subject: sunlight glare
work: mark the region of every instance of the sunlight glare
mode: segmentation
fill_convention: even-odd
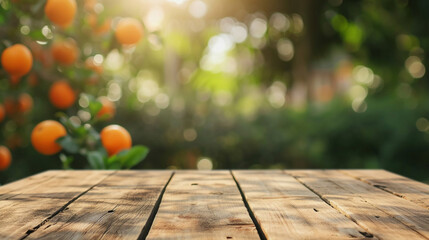
[[[234,25],[231,30],[230,33],[233,39],[236,43],[240,43],[244,42],[247,38],[247,27],[246,25],[242,23],[237,23],[239,24]]]
[[[407,70],[413,78],[422,78],[425,74],[425,67],[422,63],[420,58],[416,56],[411,56],[407,58],[405,62],[405,66]]]
[[[352,72],[352,77],[353,75],[354,80],[365,85],[370,86],[373,84],[374,79],[374,75],[373,71],[369,68],[361,65],[359,65],[355,67]]]
[[[183,136],[186,141],[190,142],[194,141],[197,137],[197,133],[195,129],[193,128],[188,128],[183,131]]]
[[[167,0],[167,2],[170,2],[175,4],[180,5],[186,2],[188,0]]]
[[[270,23],[273,28],[279,31],[284,32],[288,30],[290,26],[290,21],[284,14],[276,12],[277,13],[272,14],[272,15],[270,18]]]
[[[280,39],[277,43],[277,49],[279,57],[284,61],[289,61],[293,58],[294,54],[294,47],[292,41],[286,38],[282,38],[284,39]]]
[[[286,96],[285,96],[287,88],[286,88],[285,84],[279,81],[276,81],[268,88],[267,93],[268,100],[272,107],[277,108],[278,108],[282,107],[285,103],[286,99]]]
[[[163,8],[159,6],[155,6],[151,8],[150,9],[148,13],[147,13],[145,18],[144,21],[146,28],[151,32],[155,31],[160,30],[163,24],[164,18],[165,16]]]
[[[164,93],[159,93],[155,98],[155,102],[156,106],[160,109],[165,109],[169,106],[170,100],[169,96],[168,95]]]
[[[198,170],[211,170],[213,169],[213,165],[212,160],[211,160],[208,158],[203,158],[198,161],[197,166]]]
[[[429,122],[426,118],[423,117],[419,118],[416,122],[416,126],[419,131],[424,132],[429,131]]]
[[[258,17],[254,19],[253,20],[250,25],[250,32],[253,37],[258,38],[262,38],[266,32],[267,30],[267,24],[266,20]]]
[[[366,111],[367,109],[367,105],[365,101],[365,98],[355,98],[352,103],[352,107],[353,111],[357,112],[358,113],[362,113]]]
[[[108,92],[107,96],[110,101],[118,101],[122,96],[122,91],[121,87],[118,83],[114,82],[110,83],[108,88]]]
[[[107,55],[106,60],[106,67],[111,70],[115,71],[120,69],[124,63],[124,58],[119,52],[117,49],[114,49]]]
[[[208,9],[206,3],[200,0],[195,0],[189,5],[189,9],[188,9],[190,14],[195,18],[201,18],[205,16],[207,12]]]

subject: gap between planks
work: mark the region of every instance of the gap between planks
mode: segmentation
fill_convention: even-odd
[[[30,236],[33,232],[34,233],[44,225],[54,218],[59,214],[65,210],[72,204],[89,192],[96,187],[103,183],[107,179],[117,173],[119,171],[114,171],[103,178],[95,184],[90,187],[69,201],[56,211],[33,228],[28,230],[23,237],[20,238],[20,240],[23,240]],[[173,171],[164,185],[156,201],[146,222],[142,228],[140,233],[137,239],[145,239],[150,229],[159,208],[159,206],[162,200],[163,195],[169,183],[174,176],[175,172]]]
[[[322,199],[316,194],[294,178],[285,173],[280,170],[276,171],[258,171],[238,170],[233,172],[234,177],[237,181],[246,201],[265,235],[269,239],[284,239],[284,235],[292,239],[311,239],[316,236],[320,239],[364,239],[373,238],[374,236],[358,225]]]
[[[33,228],[28,230],[23,237],[20,238],[20,240],[23,240],[36,231],[47,222],[65,209],[71,204],[85,194],[96,186],[108,177],[116,173],[116,171],[113,172],[107,175],[103,178],[97,183],[93,185],[86,190],[81,193],[69,201],[59,209],[52,214],[47,218],[44,220],[39,224]]]
[[[149,217],[140,234],[138,238],[136,239],[141,240],[145,240],[148,235],[153,223],[160,206],[162,199],[167,188],[172,179],[175,174],[175,172],[173,171],[170,177],[165,185],[162,190],[157,201],[156,202]]]
[[[359,232],[366,237],[370,238],[374,238],[374,237],[378,239],[379,237],[369,231],[366,227],[362,225],[353,218],[348,214],[340,209],[331,204],[329,200],[325,198],[320,194],[297,178],[297,177],[287,173],[283,170],[283,174],[285,174],[294,178],[294,179],[316,195],[324,202],[329,206],[337,211],[355,223],[366,231],[367,232]]]
[[[411,205],[415,204],[428,210],[428,206],[423,204],[415,199],[411,198],[411,199],[407,198],[406,194],[395,193],[394,189],[390,189],[390,184],[386,182],[383,182],[382,185],[374,183],[369,179],[369,180],[364,177],[357,174],[355,172],[360,170],[337,170],[337,172],[354,179],[358,181],[380,190],[392,196],[402,200],[408,201]],[[420,232],[419,229],[412,225],[408,225],[409,223],[402,221],[389,212],[384,211],[389,215],[401,222],[409,228],[417,233],[423,237],[429,239],[427,235]],[[397,177],[411,181],[410,179],[395,174],[384,170],[375,170],[378,174],[382,176],[389,175],[394,175]],[[408,184],[406,188],[411,188]],[[372,170],[367,170],[363,172],[371,171]],[[416,182],[413,184],[421,184]],[[406,184],[400,185],[405,186]]]
[[[261,240],[267,240],[265,233],[264,233],[260,224],[256,218],[249,204],[241,187],[240,186],[239,182],[238,182],[233,173],[232,170],[229,170],[230,173],[239,191],[242,198],[242,200],[247,210],[249,215],[253,222],[256,228],[258,233]]]
[[[309,189],[313,191],[333,207],[365,229],[371,229],[372,232],[376,231],[376,235],[380,238],[387,238],[385,239],[398,238],[428,239],[426,224],[428,220],[428,215],[424,211],[420,211],[420,207],[414,203],[403,198],[399,198],[395,195],[387,191],[383,191],[377,187],[359,180],[349,175],[337,170],[324,170],[311,173],[307,170],[288,170],[283,172],[292,176]],[[352,194],[349,202],[337,197],[335,192],[352,193],[346,188],[351,185],[348,181],[344,182],[346,179],[356,181],[355,188],[360,190]],[[370,216],[364,216],[357,212],[355,201],[359,201],[374,211],[375,219]],[[370,191],[385,200],[383,206],[375,202],[374,196],[364,196],[358,193],[360,191],[366,192]],[[320,181],[328,181],[331,189],[322,187],[325,183],[319,184]],[[395,232],[400,235],[394,234],[387,229],[392,229],[393,225],[396,225]],[[330,180],[331,173],[336,181]],[[407,213],[411,214],[415,217],[408,217]],[[316,183],[312,178],[318,178]],[[420,220],[418,216],[422,216]]]
[[[364,225],[362,225],[345,211],[340,208],[334,204],[331,204],[330,200],[319,193],[310,186],[306,184],[298,177],[285,171],[282,171],[283,174],[290,176],[297,180],[301,184],[316,195],[329,206],[337,211],[361,227],[366,231],[361,234],[369,238],[372,235]],[[152,226],[152,224],[158,212],[158,210],[167,187],[176,172],[172,172],[170,177],[164,186],[154,206],[146,223],[143,227],[139,236],[138,239],[145,239],[147,236]],[[116,171],[106,176],[98,182],[87,189],[72,199],[35,227],[27,232],[25,236],[20,239],[24,239],[34,232],[55,216],[63,211],[71,204],[84,195],[90,191],[102,182],[108,177],[116,173]],[[243,202],[247,210],[249,215],[253,222],[256,228],[261,239],[267,239],[262,229],[260,224],[256,218],[254,213],[250,207],[242,188],[241,187],[239,182],[234,175],[234,173],[230,170],[229,172],[233,179],[240,193]],[[383,190],[388,193],[395,196],[395,198],[403,198],[391,192],[379,188],[373,184],[367,182],[362,179],[357,178],[345,173],[341,171],[337,171],[346,176],[353,178],[357,181],[362,182],[375,188],[379,190]],[[395,218],[395,217],[387,212],[385,213]],[[404,225],[408,227],[405,223]]]
[[[228,170],[212,171],[183,171],[177,171],[166,191],[153,224],[146,239],[256,239],[262,239],[257,232],[256,227],[244,205],[243,200],[230,172]]]

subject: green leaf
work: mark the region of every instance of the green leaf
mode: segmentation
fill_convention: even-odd
[[[64,150],[70,153],[74,154],[78,153],[79,149],[80,149],[79,145],[75,142],[73,138],[68,135],[65,136],[60,138],[56,141],[56,142],[61,145]]]
[[[147,155],[149,152],[149,148],[145,146],[139,145],[140,146],[135,146],[130,149],[122,151],[118,153],[118,157],[120,160],[122,167],[128,169],[136,165],[142,161]]]
[[[108,166],[109,165],[116,163],[114,162],[119,162],[120,159],[119,159],[117,155],[114,155],[108,158],[107,158],[106,162]]]
[[[121,169],[121,165],[120,162],[115,162],[111,164],[110,164],[107,169],[113,170],[117,169]]]
[[[79,137],[83,137],[87,135],[88,133],[88,129],[84,126],[81,126],[77,127],[74,131],[74,133]]]
[[[43,35],[42,31],[37,30],[35,31],[31,31],[29,34],[29,35],[32,39],[42,41],[46,41],[46,37]]]
[[[118,156],[119,155],[114,155],[112,156],[108,158],[107,158],[105,162],[106,162],[107,169],[121,169],[121,163],[120,159],[121,160]]]
[[[96,151],[90,151],[92,152],[88,152],[87,157],[89,163],[93,169],[105,169],[105,163],[104,165],[103,155],[100,153]]]
[[[97,113],[101,110],[102,106],[102,104],[100,102],[96,101],[90,101],[89,106],[88,106],[91,116],[96,116]]]

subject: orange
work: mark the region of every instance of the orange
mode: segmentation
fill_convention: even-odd
[[[63,65],[72,65],[77,59],[79,55],[79,51],[76,45],[75,41],[69,38],[68,40],[56,42],[52,45],[51,49],[52,57],[58,62]]]
[[[52,85],[49,91],[49,98],[52,104],[56,107],[60,109],[66,109],[73,105],[76,99],[76,94],[74,90],[72,88],[67,81],[63,80],[61,80],[52,84]]]
[[[89,57],[85,62],[85,64],[87,68],[92,70],[99,74],[101,74],[103,71],[103,67],[99,64],[95,63],[94,59],[92,58],[94,57]]]
[[[45,13],[49,20],[53,22],[55,24],[59,26],[64,28],[69,26],[72,23],[75,16],[77,7],[76,2],[75,0],[47,0],[45,7]]]
[[[125,150],[131,148],[132,142],[131,137],[128,131],[122,127],[118,125],[110,125],[108,126],[107,126],[103,129],[102,130],[100,134],[102,144],[106,150],[109,156],[116,154],[123,150]]]
[[[21,94],[18,100],[18,111],[22,113],[28,112],[28,111],[32,109],[33,105],[33,101],[32,97],[28,94],[26,93],[22,93],[24,94]]]
[[[116,26],[115,35],[118,42],[124,45],[130,45],[135,44],[139,42],[143,35],[143,29],[142,25],[138,20],[131,18],[122,18]]]
[[[98,23],[97,20],[97,15],[93,14],[90,14],[88,17],[88,22],[94,33],[101,35],[107,33],[110,29],[111,24],[111,20],[109,19],[104,20],[102,23]]]
[[[0,170],[5,170],[10,166],[11,160],[11,154],[8,148],[4,146],[0,146]]]
[[[108,117],[105,119],[111,119],[115,114],[115,105],[106,97],[100,97],[99,96],[98,101],[100,101],[102,105],[102,107],[97,114],[98,119],[99,118],[104,116]]]
[[[65,136],[67,134],[66,130],[63,125],[56,121],[52,120],[45,120],[36,125],[32,131],[31,136],[31,141],[34,148],[40,153],[46,155],[51,155],[59,152],[63,148],[56,142],[58,138]]]
[[[4,120],[5,116],[6,115],[4,106],[1,104],[0,105],[0,123]]]
[[[33,62],[33,58],[31,53],[29,49],[25,46],[21,44],[16,44],[12,46],[7,48],[3,52],[1,57],[1,61],[2,65],[6,72],[13,76],[20,77],[26,74],[31,70]]]

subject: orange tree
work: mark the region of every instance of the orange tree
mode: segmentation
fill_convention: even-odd
[[[127,130],[117,125],[106,126],[99,134],[98,129],[115,116],[115,104],[101,89],[105,88],[108,79],[114,77],[111,73],[106,73],[102,66],[105,56],[112,51],[125,52],[131,58],[129,49],[135,48],[143,38],[143,24],[137,19],[132,17],[114,16],[115,12],[104,10],[101,1],[87,0],[50,0],[42,1],[22,0],[0,1],[0,46],[1,60],[0,79],[2,83],[0,87],[0,148],[1,152],[0,163],[0,170],[6,169],[11,161],[10,149],[20,148],[31,137],[31,144],[36,151],[44,155],[53,155],[58,153],[64,168],[70,168],[74,159],[86,159],[90,167],[100,169],[131,168],[145,158],[149,149],[144,146],[132,146],[131,136]],[[39,122],[33,129],[33,122]],[[118,21],[112,22],[113,16]],[[50,120],[57,117],[59,121]]]

